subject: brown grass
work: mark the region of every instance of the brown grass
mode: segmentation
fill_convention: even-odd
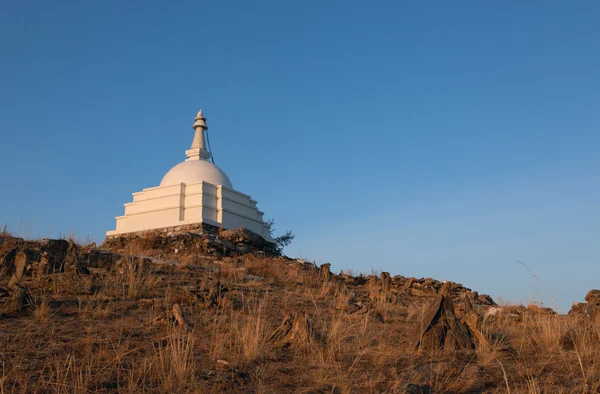
[[[93,294],[37,290],[33,281],[25,283],[31,288],[33,303],[27,310],[0,318],[0,393],[55,393],[124,392],[128,393],[219,392],[401,393],[409,383],[438,393],[572,393],[593,393],[600,390],[600,346],[596,329],[566,316],[552,315],[528,307],[521,315],[503,314],[487,320],[482,330],[490,345],[476,350],[452,353],[419,351],[414,348],[414,333],[431,298],[395,294],[374,284],[356,286],[334,281],[324,282],[315,271],[282,259],[248,256],[205,263],[168,267],[142,263],[136,258],[123,261],[114,271],[96,270]],[[271,340],[271,335],[289,312],[308,317],[312,332],[287,345]],[[206,305],[196,297],[197,282],[214,283],[219,280],[223,287],[216,304]],[[174,303],[178,303],[190,327],[178,326],[170,313]],[[359,300],[369,307],[352,311],[346,307]]]

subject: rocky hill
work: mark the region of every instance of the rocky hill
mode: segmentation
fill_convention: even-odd
[[[392,393],[597,392],[600,387],[600,312],[600,291],[594,290],[565,317],[538,306],[499,306],[489,297],[456,283],[388,275],[353,275],[332,273],[328,264],[321,265],[281,256],[273,245],[243,228],[211,234],[155,232],[106,240],[102,245],[80,245],[68,240],[28,241],[5,234],[0,237],[0,362],[3,366],[0,392],[217,392]]]

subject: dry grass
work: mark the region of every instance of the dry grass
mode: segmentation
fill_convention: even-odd
[[[600,390],[600,346],[596,329],[565,316],[552,315],[530,308],[518,317],[508,313],[487,320],[481,331],[490,345],[470,351],[452,353],[414,350],[414,335],[430,298],[396,294],[371,282],[360,286],[321,279],[315,270],[306,269],[294,262],[247,256],[205,263],[199,268],[197,263],[170,268],[141,263],[137,258],[122,261],[114,271],[96,270],[93,294],[37,290],[34,283],[30,283],[33,305],[24,311],[0,318],[0,393],[45,393],[124,392],[128,393],[219,392],[284,392],[355,393],[402,392],[408,383],[426,388],[436,393],[572,393],[594,393]],[[272,340],[271,335],[289,312],[308,318],[310,332],[299,333],[288,345]],[[198,282],[215,284],[218,280],[223,288],[214,304],[200,302],[196,291]],[[179,304],[190,327],[179,326],[170,314],[173,304]],[[369,306],[361,310],[347,307],[358,301]],[[136,255],[149,245],[139,244]]]

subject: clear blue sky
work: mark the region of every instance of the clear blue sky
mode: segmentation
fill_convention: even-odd
[[[157,185],[165,172],[182,159],[193,135],[193,117],[200,107],[206,112],[216,161],[228,174],[237,190],[253,195],[268,218],[275,218],[278,231],[291,230],[297,235],[286,254],[332,263],[334,268],[368,272],[386,270],[396,274],[452,280],[502,299],[516,301],[541,300],[564,311],[590,289],[600,287],[600,154],[600,5],[597,1],[397,2],[305,1],[239,2],[11,1],[0,1],[0,223],[27,237],[69,234],[101,240],[136,190]],[[539,279],[535,279],[517,260],[527,264]]]

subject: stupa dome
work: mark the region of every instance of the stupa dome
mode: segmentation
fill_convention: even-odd
[[[218,167],[214,164],[206,160],[189,160],[178,164],[165,174],[159,186],[164,186],[175,185],[181,183],[190,184],[202,182],[202,181],[210,183],[214,185],[222,185],[230,189],[233,189],[231,182],[227,175]]]
[[[147,188],[133,194],[133,201],[125,204],[125,214],[116,218],[116,229],[105,233],[110,237],[126,234],[157,230],[167,234],[178,231],[205,232],[214,233],[218,228],[229,229],[243,227],[263,237],[267,241],[273,244],[270,227],[263,219],[264,213],[258,209],[257,202],[248,195],[233,189],[230,179],[214,162],[208,141],[206,118],[201,109],[195,117],[193,127],[195,131],[191,147],[185,151],[186,160],[176,165],[164,175],[159,186]],[[207,187],[201,185],[202,182],[213,185]],[[181,183],[188,187],[180,187]]]

